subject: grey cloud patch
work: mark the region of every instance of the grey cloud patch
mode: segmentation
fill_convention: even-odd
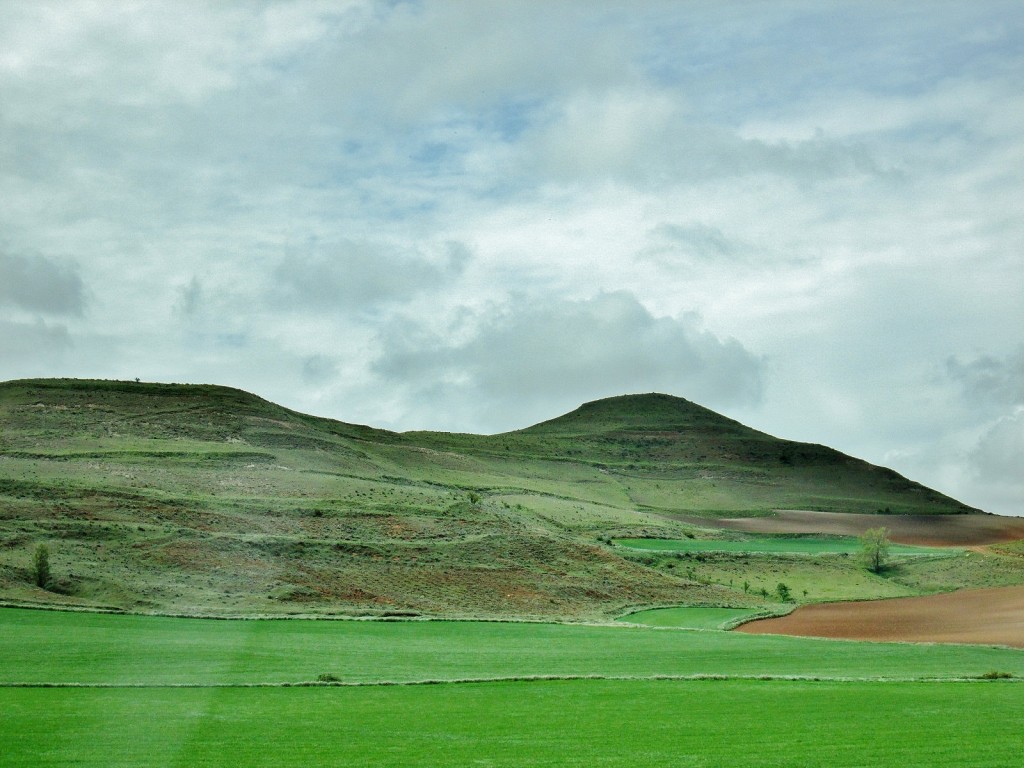
[[[629,292],[617,291],[581,301],[520,298],[462,319],[462,327],[439,337],[407,323],[394,326],[382,338],[383,353],[374,366],[375,372],[392,383],[410,388],[413,400],[433,413],[449,414],[461,428],[479,428],[473,420],[492,430],[526,426],[525,420],[545,418],[589,399],[626,393],[658,390],[717,406],[754,403],[761,397],[764,361],[733,339],[722,339],[702,328],[698,316],[655,317]]]
[[[1014,412],[995,421],[981,437],[968,456],[969,467],[974,476],[976,495],[984,501],[986,507],[992,506],[1002,514],[1024,515],[1024,507],[1021,502],[1024,492],[1024,475],[1020,472],[1024,464],[1024,407],[1016,407]]]
[[[665,224],[654,228],[652,234],[661,239],[680,245],[700,257],[713,259],[721,257],[731,257],[736,255],[743,249],[738,244],[728,239],[719,228],[700,223],[684,225]]]
[[[679,272],[680,268],[687,270],[697,267],[707,270],[746,270],[766,265],[793,267],[802,267],[815,261],[815,257],[758,242],[754,242],[724,231],[720,227],[700,221],[683,223],[663,222],[646,231],[646,243],[636,254],[636,261],[655,264],[671,273]]]
[[[55,261],[43,256],[21,256],[0,252],[0,307],[7,306],[29,311],[58,316],[81,316],[85,306],[85,295],[84,284],[76,266]]]
[[[1021,474],[1021,469],[1024,465],[1024,408],[1017,408],[1014,413],[999,419],[982,436],[970,457],[980,479],[991,482],[1015,484],[1024,490],[1024,478]]]
[[[272,296],[275,302],[292,309],[311,308],[315,309],[342,308],[361,310],[384,302],[404,300],[422,292],[435,289],[461,275],[472,255],[462,243],[449,242],[444,244],[439,255],[432,258],[392,247],[363,242],[347,242],[336,245],[328,251],[309,256],[292,254],[285,257],[274,270]]]
[[[302,367],[302,379],[304,383],[312,385],[319,385],[331,382],[339,375],[339,367],[337,361],[324,355],[318,354],[305,358]]]
[[[40,359],[53,360],[72,348],[73,344],[68,330],[63,324],[50,324],[39,320],[32,323],[25,323],[0,320],[0,358],[7,362],[21,363],[34,361]]]
[[[670,269],[676,267],[681,263],[701,262],[711,264],[717,264],[747,261],[752,251],[749,246],[729,238],[717,227],[698,222],[678,224],[664,222],[652,228],[647,234],[649,244],[637,254],[638,261],[648,261]]]
[[[202,285],[197,277],[193,276],[192,280],[186,285],[178,289],[178,297],[174,307],[176,314],[183,317],[192,317],[196,315],[201,308],[203,300],[203,289]]]
[[[958,385],[970,416],[985,426],[979,438],[967,451],[967,470],[972,475],[976,495],[984,501],[1012,514],[1024,514],[1019,502],[1024,495],[1024,475],[1020,472],[1024,465],[1024,344],[1005,356],[982,355],[966,361],[953,356],[946,360],[946,376]]]
[[[701,121],[683,112],[679,101],[664,92],[640,91],[616,91],[573,97],[559,105],[562,111],[527,138],[522,159],[525,170],[573,185],[581,180],[611,179],[633,184],[661,186],[665,184],[766,174],[810,182],[860,176],[890,177],[894,171],[864,144],[819,133],[810,139],[770,141],[742,137],[730,128]]]
[[[986,355],[964,362],[955,357],[950,357],[946,363],[946,371],[948,376],[962,387],[964,394],[973,402],[998,406],[1015,405],[1024,405],[1024,344],[1004,359]]]

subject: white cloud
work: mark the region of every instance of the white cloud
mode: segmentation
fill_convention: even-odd
[[[506,428],[550,417],[591,397],[639,389],[663,389],[704,402],[783,436],[824,442],[896,468],[977,505],[984,489],[979,475],[1012,429],[1024,313],[1020,180],[1024,175],[1024,16],[1017,2],[890,4],[795,0],[777,3],[579,2],[296,2],[215,3],[8,2],[0,4],[0,306],[6,375],[89,375],[221,381],[324,415],[398,427]],[[993,502],[998,510],[1021,509],[1013,488]]]
[[[390,387],[408,388],[407,408],[415,421],[429,419],[439,428],[438,413],[460,425],[482,425],[490,431],[524,427],[523,418],[540,420],[587,400],[629,392],[659,391],[683,395],[717,406],[755,403],[761,395],[763,361],[733,339],[721,339],[703,328],[697,316],[655,317],[631,293],[619,291],[580,301],[566,301],[551,297],[517,296],[505,304],[459,317],[460,329],[437,335],[409,321],[387,328],[382,338],[382,355],[373,368]]]
[[[468,249],[462,243],[446,242],[434,256],[409,253],[382,245],[364,242],[348,242],[318,248],[316,254],[291,254],[283,258],[274,269],[271,295],[279,303],[290,310],[309,311],[358,311],[381,303],[406,300],[425,291],[435,291],[457,279],[471,258]]]

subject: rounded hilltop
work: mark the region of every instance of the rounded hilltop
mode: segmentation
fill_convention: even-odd
[[[733,420],[684,398],[660,393],[645,393],[609,397],[585,403],[574,411],[518,431],[525,433],[590,433],[614,431],[672,431],[702,429],[714,429],[735,433],[762,434]]]

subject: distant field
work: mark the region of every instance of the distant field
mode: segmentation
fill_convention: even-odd
[[[740,619],[757,614],[755,610],[745,609],[705,607],[669,607],[635,612],[621,617],[620,621],[655,627],[673,627],[677,628],[717,630]]]
[[[579,680],[402,687],[225,689],[0,689],[0,739],[6,768],[50,766],[274,766],[297,765],[394,766],[728,766],[735,767],[793,766],[933,768],[939,766],[990,768],[1020,765],[1020,723],[1024,714],[1022,685],[1011,683],[876,683],[729,681],[633,681]]]
[[[408,622],[275,620],[231,621],[0,609],[0,683],[70,683],[137,685],[205,685],[304,682],[326,673],[351,682],[450,680],[531,676],[594,676],[629,677],[713,675],[730,676],[774,675],[831,678],[900,679],[973,677],[997,668],[1024,678],[1024,652],[980,646],[918,646],[902,643],[860,643],[775,636],[634,627],[492,622]]]
[[[633,549],[666,552],[734,552],[784,554],[855,554],[861,551],[861,543],[854,537],[838,537],[772,536],[752,538],[742,541],[690,539],[616,539],[615,544]],[[897,544],[890,546],[891,555],[937,555],[958,553],[959,550]]]

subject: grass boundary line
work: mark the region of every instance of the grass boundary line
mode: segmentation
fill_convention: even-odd
[[[357,688],[479,684],[523,682],[592,681],[613,681],[632,682],[655,681],[680,682],[709,681],[859,683],[1024,683],[1024,677],[1015,676],[994,678],[979,676],[941,677],[907,677],[895,676],[861,677],[809,675],[732,675],[699,673],[690,675],[667,675],[663,674],[630,676],[602,675],[520,675],[442,679],[355,681],[336,680],[330,681],[311,680],[305,681],[214,683],[118,683],[42,682],[0,682],[0,689],[220,689],[299,688]]]
[[[785,604],[776,609],[769,609],[745,616],[738,617],[734,619],[727,620],[720,625],[720,629],[724,631],[731,631],[744,624],[755,621],[773,618],[780,618],[788,615],[795,611],[799,606],[798,604]]]
[[[196,614],[177,612],[135,611],[106,606],[89,606],[46,603],[0,599],[0,609],[31,610],[44,612],[92,614],[130,617],[243,622],[278,621],[412,623],[469,623],[550,625],[572,627],[602,627],[659,631],[663,630],[697,632],[721,631],[703,628],[659,627],[624,621],[615,616],[604,620],[559,620],[551,618],[530,618],[415,615],[397,612],[392,615],[298,614]],[[698,606],[681,606],[676,603],[632,609],[619,615],[623,617],[647,610],[684,607],[713,608],[733,608],[733,606],[708,605]],[[782,612],[774,613],[768,611],[760,612],[748,620],[787,615],[796,605]]]
[[[541,624],[571,626],[624,626],[610,619],[606,622],[593,620],[561,621],[552,618],[447,616],[426,615],[401,612],[357,615],[353,614],[217,614],[129,610],[110,606],[74,605],[13,600],[0,598],[0,609],[38,610],[61,613],[82,613],[123,616],[220,621],[278,621],[367,622],[462,622],[516,624]]]

